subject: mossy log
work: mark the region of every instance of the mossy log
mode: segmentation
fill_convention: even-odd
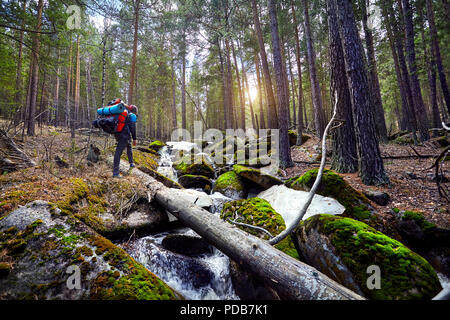
[[[183,223],[192,229],[209,243],[251,272],[276,291],[283,299],[300,300],[360,300],[364,298],[339,284],[314,268],[296,260],[272,246],[267,242],[245,232],[213,215],[209,212],[193,204],[189,204],[175,195],[171,190],[139,170],[133,170],[132,174],[143,178],[157,202],[169,211]],[[128,171],[127,166],[121,164],[122,171]],[[112,163],[112,158],[109,158],[108,162]]]

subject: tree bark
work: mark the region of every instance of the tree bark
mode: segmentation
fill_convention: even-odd
[[[208,242],[233,260],[237,262],[275,290],[283,299],[292,300],[363,300],[364,298],[344,287],[312,267],[292,258],[272,246],[267,242],[245,232],[192,203],[190,204],[171,189],[135,168],[131,174],[142,178],[157,202],[169,211],[185,225],[192,229]],[[128,167],[121,163],[121,170],[128,171]],[[112,157],[107,160],[112,164]]]
[[[303,89],[302,82],[301,59],[300,42],[298,26],[294,4],[293,0],[291,0],[291,8],[293,19],[294,29],[295,33],[296,51],[296,59],[298,74],[298,96],[297,131],[298,134],[297,137],[296,145],[301,145],[302,143],[303,121]]]
[[[134,8],[134,31],[133,48],[131,68],[130,75],[129,85],[128,98],[128,104],[133,104],[134,94],[134,84],[136,64],[137,53],[138,39],[139,16],[140,4],[140,0],[135,0],[134,2],[133,0]]]
[[[263,95],[263,89],[261,83],[261,76],[259,64],[258,54],[255,54],[255,68],[257,79],[257,84],[259,96],[259,102],[260,106],[259,113],[260,115],[259,126],[257,126],[261,129],[265,129],[266,128],[265,123],[264,114],[269,114],[265,112],[264,113]]]
[[[264,80],[266,92],[267,106],[267,112],[268,120],[267,118],[268,128],[274,129],[278,128],[277,110],[277,106],[275,100],[272,84],[269,67],[267,60],[267,55],[265,49],[260,22],[259,19],[258,10],[256,0],[252,0],[253,17],[257,36],[258,40],[259,48],[261,59],[262,69]]]
[[[426,7],[427,17],[429,24],[429,28],[431,37],[432,49],[432,53],[434,60],[436,64],[442,91],[449,115],[450,113],[450,94],[449,89],[447,83],[446,76],[442,62],[439,43],[434,17],[433,5],[431,0],[426,0]]]
[[[182,72],[181,83],[182,81],[181,88],[181,96],[182,116],[182,128],[186,130],[187,128],[186,107],[186,48],[185,50],[186,44],[186,38],[184,34],[183,37],[183,46],[181,56],[182,54]]]
[[[30,97],[28,111],[27,135],[31,136],[35,136],[35,119],[37,99],[38,90],[39,72],[39,63],[40,41],[40,37],[39,33],[41,28],[42,20],[43,7],[44,5],[43,0],[39,0],[38,4],[37,21],[35,30],[36,32],[33,37],[32,56],[32,70],[31,68],[32,76],[31,75]]]
[[[304,23],[305,33],[307,48],[307,56],[309,65],[309,69],[311,85],[311,95],[313,104],[315,121],[315,127],[318,135],[321,139],[325,128],[325,116],[323,108],[320,85],[317,78],[316,65],[316,56],[313,44],[309,15],[308,2],[307,0],[302,0],[304,12]]]
[[[20,117],[19,118],[20,112],[16,112],[24,108],[23,103],[23,90],[22,69],[22,65],[23,45],[24,33],[25,21],[26,20],[22,19],[21,27],[22,29],[19,35],[17,63],[16,76],[15,91],[16,113],[15,118],[15,122],[16,128],[19,123]],[[23,5],[22,10],[24,15],[26,12],[26,8],[27,0],[23,0]]]
[[[80,93],[80,59],[79,46],[80,38],[78,34],[77,36],[76,49],[76,58],[75,75],[74,102],[74,108],[72,113],[71,130],[71,134],[72,140],[75,136],[75,128],[79,127],[80,115],[79,117]]]
[[[241,117],[240,122],[240,126],[244,131],[246,127],[245,116],[245,99],[243,95],[243,90],[242,88],[244,85],[242,80],[242,87],[241,84],[241,80],[239,72],[239,70],[237,62],[236,54],[233,41],[231,41],[231,46],[234,64],[235,66],[236,78],[238,87],[240,106],[240,113]]]
[[[339,26],[339,34],[341,38],[343,48],[346,71],[351,96],[353,116],[355,125],[359,163],[359,172],[362,182],[367,185],[377,185],[389,183],[389,179],[386,174],[380,152],[378,142],[376,137],[375,128],[369,91],[367,72],[364,62],[364,53],[357,27],[353,11],[352,2],[349,0],[344,0],[340,1],[334,0],[337,10],[337,14]]]
[[[387,142],[388,138],[383,106],[382,101],[377,68],[376,62],[374,45],[373,36],[372,32],[368,25],[368,19],[366,1],[368,0],[360,0],[361,7],[362,13],[363,18],[362,19],[366,45],[367,50],[368,64],[368,71],[370,90],[372,94],[372,100],[374,104],[374,116],[377,133],[378,138],[383,142]]]
[[[274,0],[268,0],[269,12],[271,24],[271,33],[273,53],[274,65],[276,77],[278,102],[278,117],[279,137],[280,141],[279,146],[279,163],[281,168],[285,168],[292,167],[293,165],[290,152],[290,146],[288,132],[289,123],[288,119],[289,105],[289,101],[287,96],[285,68],[283,67],[283,63],[279,36],[276,5]]]
[[[336,108],[336,118],[343,121],[340,127],[333,130],[332,135],[332,151],[331,168],[336,171],[342,173],[350,173],[358,171],[358,156],[357,152],[355,130],[351,105],[352,102],[345,68],[345,61],[336,13],[336,8],[334,4],[334,0],[327,0],[329,38],[331,70],[331,93],[333,100],[337,97]]]
[[[402,0],[402,9],[405,28],[406,45],[406,49],[409,72],[410,82],[414,108],[417,115],[417,123],[420,134],[421,140],[425,141],[429,139],[429,135],[428,131],[429,127],[428,122],[428,118],[422,96],[417,71],[415,52],[414,33],[412,15],[412,9],[408,0]]]

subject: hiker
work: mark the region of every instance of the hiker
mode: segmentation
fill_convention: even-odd
[[[120,161],[121,156],[125,148],[127,149],[127,155],[130,167],[130,170],[135,167],[132,150],[131,137],[133,141],[133,146],[136,146],[136,131],[137,109],[136,105],[132,105],[126,106],[125,104],[126,108],[119,116],[119,121],[116,132],[114,135],[117,142],[114,158],[113,167],[113,177],[120,177],[119,173]],[[114,101],[110,102],[110,103],[114,104]]]

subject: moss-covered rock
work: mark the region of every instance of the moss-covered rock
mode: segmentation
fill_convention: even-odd
[[[133,150],[133,157],[134,163],[138,166],[144,167],[155,170],[158,168],[158,156],[152,153],[144,152],[137,150]],[[122,153],[121,159],[128,160],[126,153]]]
[[[233,165],[233,171],[241,177],[249,180],[261,186],[262,188],[267,189],[275,185],[279,185],[284,183],[281,180],[258,169],[246,167],[241,165]]]
[[[224,204],[220,217],[224,220],[230,222],[229,220],[259,227],[268,231],[274,237],[287,228],[281,215],[276,212],[266,200],[258,198],[253,198],[229,202]],[[298,254],[290,237],[287,237],[274,247],[297,259],[299,258]],[[265,232],[245,226],[238,226],[238,227],[247,232],[263,239],[267,239],[270,237]]]
[[[413,144],[414,142],[413,138],[412,138],[411,134],[405,134],[407,135],[403,135],[396,138],[393,142],[396,144],[402,145],[406,145]]]
[[[193,175],[200,175],[204,176],[208,178],[214,178],[214,170],[210,164],[206,160],[203,156],[198,157],[190,156],[186,156],[179,160],[174,163],[176,169],[180,175],[184,175],[188,174]]]
[[[157,152],[158,151],[167,144],[164,143],[164,142],[157,140],[153,141],[148,147],[148,148],[153,150]]]
[[[351,218],[371,224],[377,220],[374,210],[366,196],[353,188],[339,175],[333,171],[325,169],[322,176],[321,182],[317,190],[317,194],[333,198],[343,205],[346,209],[343,215]],[[312,187],[317,177],[318,169],[314,169],[307,172],[301,176],[297,176],[286,181],[285,184],[288,187],[296,190],[309,191]]]
[[[204,176],[199,175],[195,175],[187,174],[182,176],[178,178],[178,180],[181,185],[185,188],[200,188],[204,190],[205,191],[210,191],[212,187],[212,181],[208,178]]]
[[[392,209],[396,218],[393,223],[395,227],[402,239],[402,242],[410,248],[424,257],[432,264],[434,268],[448,277],[450,276],[450,246],[448,245],[450,242],[450,230],[441,228],[432,223],[427,221],[423,213],[417,211],[401,210],[397,208]]]
[[[329,215],[316,215],[303,222],[297,230],[298,245],[307,262],[340,283],[370,299],[383,300],[416,299],[431,299],[442,289],[437,276],[431,265],[425,259],[409,249],[399,242],[381,233],[364,223],[348,218]],[[371,265],[379,266],[381,274],[381,289],[369,289],[367,285],[368,277],[372,274],[366,270]]]
[[[214,186],[213,192],[219,192],[228,197],[234,200],[245,198],[247,196],[247,192],[244,184],[241,178],[233,171],[229,171],[219,176]]]
[[[288,131],[290,146],[295,146],[297,142],[297,139],[298,135],[297,131],[291,130]],[[304,134],[302,134],[302,144],[303,144],[311,138],[311,136]]]
[[[179,189],[183,189],[183,186],[162,174],[155,170],[148,168],[140,166],[136,167],[143,172],[149,175],[165,185],[166,187],[171,188]]]
[[[68,299],[72,300],[93,299],[176,299],[181,297],[152,273],[132,259],[125,251],[99,235],[77,219],[72,216],[62,215],[60,210],[47,202],[41,201],[35,201],[14,211],[0,221],[0,264],[8,262],[10,268],[9,272],[0,278],[0,296],[4,299]],[[70,286],[76,284],[76,270],[79,270],[79,290]],[[21,242],[21,249],[17,250],[16,245]]]

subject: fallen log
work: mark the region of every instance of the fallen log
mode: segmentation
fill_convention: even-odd
[[[8,135],[5,131],[0,129],[0,173],[3,171],[14,171],[19,169],[31,167],[36,166],[36,163],[29,158],[16,144]]]
[[[170,189],[138,169],[134,169],[131,174],[143,179],[155,200],[170,212],[185,225],[197,233],[209,243],[254,274],[271,287],[284,299],[299,300],[360,300],[364,298],[339,284],[314,268],[287,255],[272,246],[267,242],[247,233],[232,225],[194,204],[189,204],[183,199],[174,195]],[[121,164],[121,171],[128,172],[127,165]],[[112,164],[112,157],[107,160]]]

